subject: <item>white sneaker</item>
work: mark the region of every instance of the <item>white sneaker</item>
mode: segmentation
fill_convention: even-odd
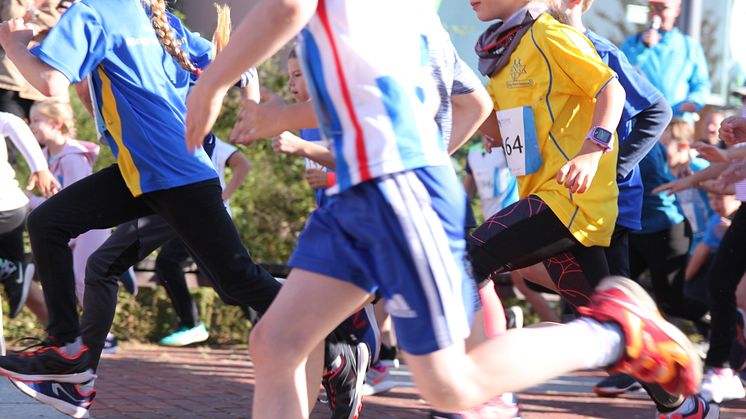
[[[705,400],[720,403],[724,401],[740,399],[746,397],[746,392],[739,378],[731,368],[712,368],[707,370],[702,382],[700,389],[700,394]]]
[[[396,384],[390,375],[389,368],[380,361],[378,361],[372,365],[367,371],[362,391],[363,396],[369,396],[385,392],[390,390],[396,386]]]

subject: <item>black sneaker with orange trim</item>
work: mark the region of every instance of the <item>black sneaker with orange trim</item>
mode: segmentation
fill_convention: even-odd
[[[89,381],[96,376],[89,367],[89,354],[87,346],[83,345],[79,352],[71,356],[66,353],[54,339],[50,337],[42,341],[34,338],[27,338],[37,340],[38,342],[12,354],[0,357],[0,373],[15,380],[28,381],[38,381],[49,380],[66,383],[81,384]]]
[[[343,340],[337,340],[333,333],[326,339],[325,359],[325,369],[322,379],[322,383],[327,394],[329,408],[332,412],[331,419],[358,419],[362,408],[362,389],[370,358],[370,352],[368,346],[363,343],[350,343]]]

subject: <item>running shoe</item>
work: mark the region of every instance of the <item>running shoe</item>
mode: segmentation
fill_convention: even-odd
[[[705,400],[719,403],[730,400],[735,400],[740,399],[746,396],[746,392],[742,383],[738,375],[731,368],[709,368],[706,372],[700,388],[700,394]]]
[[[452,413],[442,412],[431,410],[430,415],[430,419],[509,419],[520,418],[520,409],[512,393],[504,393],[486,402],[481,406],[461,412]]]
[[[327,339],[327,358],[332,360],[326,367],[322,379],[322,383],[327,395],[328,405],[332,412],[331,419],[358,419],[362,407],[362,389],[366,371],[369,364],[369,348],[363,342],[352,345],[342,341],[336,341],[332,339]]]
[[[6,295],[8,299],[10,311],[9,316],[11,319],[16,317],[25,305],[35,269],[34,264],[26,264],[22,262],[14,262],[6,260],[0,266],[0,282],[3,282]]]
[[[14,379],[24,381],[33,381],[50,380],[75,384],[87,382],[96,377],[89,367],[89,356],[88,347],[84,345],[78,353],[72,356],[66,354],[51,337],[43,341],[35,338],[28,338],[39,342],[15,353],[0,357],[0,373]]]
[[[103,348],[102,349],[102,354],[106,354],[109,355],[114,354],[118,352],[118,345],[116,337],[112,333],[108,333],[105,339]]]
[[[600,381],[593,389],[598,396],[605,397],[614,397],[623,393],[640,389],[641,385],[633,378],[626,374],[613,374]]]
[[[193,328],[183,327],[170,335],[163,338],[159,341],[159,345],[174,347],[181,347],[196,343],[204,342],[209,338],[209,334],[204,324],[201,322]]]
[[[709,403],[701,397],[696,395],[689,396],[694,403],[694,407],[688,412],[682,412],[678,409],[667,413],[658,412],[658,419],[717,419],[720,417],[719,412],[719,406],[713,403]]]
[[[519,306],[516,305],[509,307],[505,314],[506,314],[507,329],[519,329],[523,327],[524,323],[524,314],[522,308]]]
[[[24,382],[11,379],[10,381],[23,393],[43,403],[51,406],[63,413],[74,418],[89,418],[89,410],[93,403],[96,393],[91,382],[84,384],[74,384],[52,381]]]
[[[389,368],[380,361],[377,361],[369,368],[365,376],[365,382],[363,386],[362,393],[363,396],[369,396],[385,392],[390,390],[396,386],[396,384],[390,375]]]
[[[746,329],[744,325],[746,322],[746,313],[738,307],[737,312],[736,335],[732,347],[730,357],[730,366],[736,371],[742,371],[746,366]]]
[[[624,351],[619,361],[607,368],[610,373],[627,373],[642,382],[656,383],[670,393],[688,395],[694,394],[698,389],[702,376],[702,362],[695,349],[685,335],[674,326],[663,319],[654,302],[642,287],[629,279],[615,276],[603,279],[597,288],[590,305],[579,308],[580,313],[601,322],[613,322],[619,325],[624,337]]]
[[[390,368],[399,368],[400,364],[398,357],[398,350],[396,346],[390,346],[382,343],[380,349],[379,356],[379,360],[385,365]]]

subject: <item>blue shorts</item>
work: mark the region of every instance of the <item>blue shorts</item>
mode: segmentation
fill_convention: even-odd
[[[384,176],[358,185],[335,196],[328,205],[314,211],[299,238],[296,249],[290,260],[290,266],[339,279],[353,284],[370,293],[380,291],[395,324],[399,346],[413,355],[423,355],[445,348],[468,337],[474,306],[475,285],[465,272],[464,252],[465,193],[451,167],[427,167]]]

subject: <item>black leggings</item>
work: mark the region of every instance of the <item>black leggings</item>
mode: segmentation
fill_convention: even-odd
[[[709,293],[711,318],[711,329],[710,344],[705,365],[713,367],[728,367],[730,351],[736,334],[736,326],[737,318],[735,293],[741,279],[746,271],[746,206],[742,204],[732,220],[730,228],[725,233],[707,274],[707,284]]]
[[[62,342],[67,342],[81,335],[77,311],[71,252],[68,244],[69,240],[91,229],[111,228],[129,220],[158,212],[186,244],[199,263],[215,281],[215,289],[224,301],[247,305],[263,313],[279,291],[280,285],[270,274],[256,265],[243,245],[233,223],[223,205],[220,186],[216,178],[179,187],[147,193],[135,199],[127,187],[116,164],[71,184],[30,213],[28,224],[29,234],[38,273],[42,283],[49,313],[48,333]]]
[[[685,297],[684,290],[685,272],[692,234],[688,221],[684,221],[671,226],[667,229],[660,232],[630,235],[630,263],[632,278],[636,280],[647,268],[650,272],[654,295],[659,308],[666,314],[694,321],[699,320],[705,315],[708,309],[705,303]]]
[[[562,297],[574,307],[588,304],[593,291],[592,284],[597,284],[604,277],[610,275],[603,248],[594,246],[586,248],[574,238],[567,228],[541,199],[535,196],[529,196],[502,210],[488,219],[469,236],[470,247],[469,256],[471,260],[475,275],[479,281],[495,273],[510,271],[530,266],[539,262],[543,262]]]
[[[25,226],[25,221],[28,210],[28,206],[6,211],[0,211],[0,259],[6,259],[14,262],[23,261],[24,255],[23,233]]]
[[[161,247],[155,263],[156,272],[159,280],[165,288],[177,315],[179,319],[179,327],[194,328],[199,322],[199,316],[197,308],[187,286],[184,268],[190,260],[190,254],[181,240],[176,238],[170,240]]]

